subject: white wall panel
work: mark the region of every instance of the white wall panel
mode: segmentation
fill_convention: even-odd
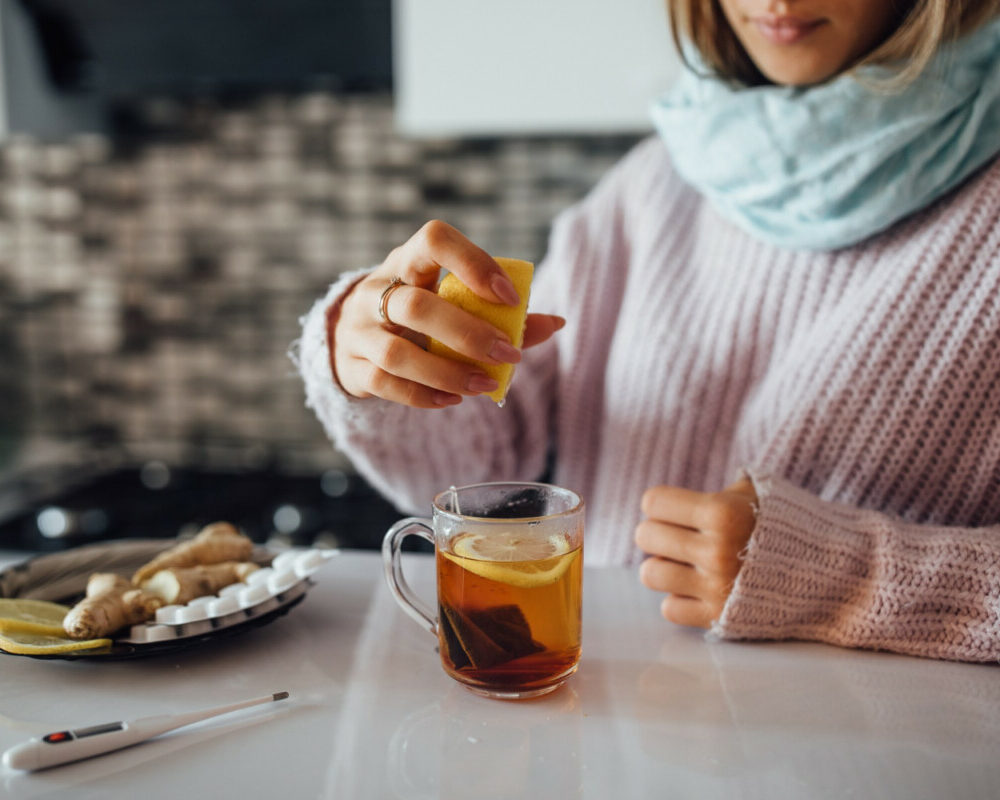
[[[397,123],[403,132],[416,135],[491,135],[495,134],[637,132],[652,129],[647,110],[651,99],[668,87],[680,68],[666,21],[665,0],[400,0],[394,3],[394,71]]]

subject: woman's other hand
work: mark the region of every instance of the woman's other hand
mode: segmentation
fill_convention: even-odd
[[[343,390],[358,398],[375,396],[414,407],[435,408],[458,404],[464,397],[495,390],[498,384],[478,367],[428,353],[425,349],[427,337],[433,337],[466,356],[490,363],[519,363],[522,354],[499,329],[438,297],[435,290],[441,268],[450,271],[487,301],[516,305],[519,299],[513,284],[493,259],[450,225],[436,220],[427,223],[403,245],[392,251],[381,266],[356,284],[327,320],[328,337],[332,339],[331,366]],[[526,322],[524,348],[546,340],[565,323],[561,317],[544,314],[529,314]],[[383,298],[383,294],[397,276],[404,282]],[[379,317],[380,304],[388,317],[388,323]]]
[[[720,615],[742,565],[741,555],[755,527],[757,496],[749,479],[744,478],[720,492],[705,493],[669,486],[649,488],[642,497],[642,509],[647,518],[636,527],[635,540],[640,549],[650,555],[640,566],[640,581],[650,589],[667,593],[661,604],[661,612],[668,620],[683,625],[708,628]]]

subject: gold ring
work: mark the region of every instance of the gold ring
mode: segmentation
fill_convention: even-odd
[[[381,321],[386,324],[391,325],[395,324],[390,320],[387,310],[387,304],[391,293],[401,285],[405,285],[403,280],[399,276],[395,276],[381,294],[378,305],[378,315]]]

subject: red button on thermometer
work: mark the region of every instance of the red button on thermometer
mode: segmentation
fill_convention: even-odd
[[[133,745],[172,730],[200,721],[246,708],[289,698],[287,691],[228,705],[183,714],[154,716],[126,722],[113,722],[79,729],[54,732],[12,747],[4,753],[3,762],[9,768],[33,771],[102,754]]]

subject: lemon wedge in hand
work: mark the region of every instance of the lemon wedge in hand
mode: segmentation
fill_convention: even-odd
[[[537,538],[510,531],[502,531],[492,534],[468,533],[460,535],[452,541],[451,552],[443,551],[442,555],[467,571],[489,580],[521,588],[535,588],[551,584],[559,580],[580,554],[580,549],[571,550],[566,536],[554,535],[544,538]]]
[[[482,298],[463,283],[453,274],[445,275],[438,288],[439,296],[462,309],[490,323],[507,335],[514,347],[518,348],[522,346],[530,290],[534,267],[531,262],[507,258],[494,258],[511,280],[520,297],[520,303],[516,306],[490,302]],[[460,354],[433,338],[428,343],[429,352],[479,366],[485,373],[496,380],[500,386],[486,395],[502,406],[514,372],[514,365],[485,363]]]

